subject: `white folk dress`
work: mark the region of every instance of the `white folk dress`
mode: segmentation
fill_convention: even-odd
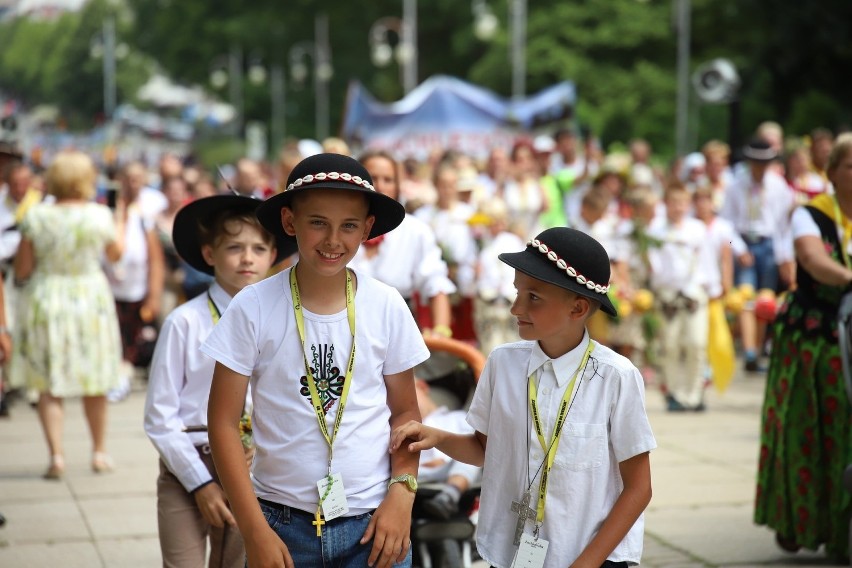
[[[111,211],[101,204],[89,203],[81,205],[35,205],[24,218],[21,227],[22,235],[33,243],[35,268],[23,291],[26,299],[21,302],[16,334],[12,376],[40,392],[48,392],[58,397],[104,394],[118,383],[121,346],[118,323],[113,296],[100,263],[105,246],[115,239],[115,229]]]

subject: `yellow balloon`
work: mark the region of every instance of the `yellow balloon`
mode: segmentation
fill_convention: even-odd
[[[726,310],[734,314],[739,314],[744,307],[745,301],[744,294],[739,290],[733,289],[728,292],[724,299]]]
[[[634,295],[632,300],[634,309],[640,313],[648,311],[653,307],[654,299],[653,293],[646,289],[638,289]]]
[[[739,290],[741,293],[745,301],[749,301],[755,297],[755,291],[754,286],[748,283],[744,283],[739,286]]]
[[[618,313],[619,317],[624,318],[629,317],[633,312],[633,305],[628,301],[623,299],[619,301],[618,308]]]
[[[759,298],[772,298],[774,299],[776,295],[775,292],[771,289],[767,288],[763,288],[758,291],[757,296]]]

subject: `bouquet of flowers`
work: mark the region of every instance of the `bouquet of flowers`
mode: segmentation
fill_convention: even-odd
[[[251,416],[249,413],[243,413],[239,423],[239,429],[240,437],[243,447],[248,450],[253,448],[252,425]]]

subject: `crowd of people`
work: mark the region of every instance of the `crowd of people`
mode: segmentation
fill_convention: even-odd
[[[108,400],[121,401],[136,376],[150,377],[145,428],[163,458],[159,482],[161,531],[174,537],[162,546],[165,558],[194,541],[194,558],[210,527],[254,525],[258,513],[250,505],[227,420],[273,404],[262,388],[246,398],[248,379],[263,361],[244,359],[259,343],[238,354],[233,348],[246,340],[236,330],[275,335],[282,330],[253,328],[272,296],[242,301],[221,332],[200,316],[222,316],[234,295],[270,274],[293,274],[318,226],[338,221],[333,206],[322,202],[310,222],[303,221],[312,199],[289,200],[290,193],[314,182],[312,173],[289,182],[310,156],[353,155],[372,181],[370,204],[386,212],[367,227],[350,222],[351,245],[344,254],[353,273],[396,289],[421,336],[451,337],[473,344],[486,356],[521,338],[518,266],[500,260],[537,242],[535,237],[556,227],[570,227],[602,244],[612,275],[603,283],[576,276],[607,309],[591,309],[580,319],[594,343],[610,348],[641,370],[641,382],[663,395],[668,412],[705,412],[708,384],[724,390],[739,360],[747,373],[767,373],[754,521],[772,528],[784,550],[825,547],[831,557],[848,557],[848,525],[852,500],[839,484],[843,470],[852,460],[849,401],[844,392],[835,317],[841,299],[852,283],[852,138],[819,127],[803,138],[785,137],[780,125],[766,121],[740,149],[715,139],[661,167],[646,140],[632,140],[626,152],[605,154],[595,139],[567,126],[546,135],[519,137],[511,148],[492,148],[483,162],[451,149],[434,150],[426,161],[402,160],[381,151],[355,152],[339,139],[285,145],[274,164],[239,159],[227,175],[209,173],[189,158],[163,154],[154,171],[140,161],[97,169],[91,157],[76,151],[61,151],[45,172],[34,171],[14,147],[0,147],[0,246],[5,302],[0,304],[0,352],[4,365],[0,415],[9,413],[5,391],[22,391],[38,409],[48,449],[47,479],[61,479],[66,464],[62,444],[63,398],[82,396],[93,443],[91,469],[100,474],[115,467],[105,447]],[[399,429],[411,415],[414,389],[400,391],[386,377],[407,374],[425,356],[418,338],[386,321],[364,352],[381,347],[388,402],[386,422]],[[321,261],[284,286],[302,294],[309,333],[330,313],[321,289],[333,280]],[[402,543],[390,520],[399,520],[400,496],[361,528]],[[169,509],[195,503],[194,532],[169,529],[179,522]],[[304,396],[329,408],[342,396],[334,384],[317,395],[303,377]],[[330,380],[332,370],[322,349],[304,366]],[[434,506],[455,507],[461,490],[449,484]],[[269,487],[260,507],[267,519],[282,513]],[[229,248],[255,251],[249,267],[227,258]],[[487,433],[488,405],[479,400],[473,427]],[[400,475],[411,468],[407,457],[394,454],[388,467]],[[344,317],[333,343],[355,346]],[[206,406],[212,379],[211,415],[220,417],[207,438]],[[185,394],[179,386],[184,375],[207,376]],[[640,467],[629,472],[641,495],[644,479]],[[654,444],[650,431],[637,441],[646,453]],[[354,302],[348,293],[332,303],[342,309]],[[322,507],[306,519],[320,530]],[[313,476],[334,486],[330,468]],[[369,552],[370,560],[392,558],[380,548]],[[223,504],[220,475],[235,512]],[[242,547],[224,532],[218,544]],[[399,308],[392,300],[381,300],[388,314]],[[260,460],[272,472],[286,464]],[[289,547],[289,537],[280,526],[273,528]],[[222,449],[214,467],[209,447]],[[249,561],[263,555],[250,545]],[[372,482],[347,469],[346,477]],[[353,512],[370,508],[352,501]],[[361,399],[353,392],[352,413]]]

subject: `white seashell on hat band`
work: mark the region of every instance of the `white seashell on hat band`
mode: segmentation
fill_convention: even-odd
[[[603,295],[607,294],[609,290],[609,285],[603,285],[592,281],[577,272],[575,268],[571,266],[546,244],[537,239],[532,239],[527,242],[527,246],[536,249],[541,253],[546,255],[549,260],[555,263],[558,269],[565,272],[569,277],[574,279],[581,285],[596,293]]]
[[[315,174],[310,174],[296,180],[287,186],[287,190],[295,189],[307,184],[325,181],[326,179],[336,181],[340,181],[365,188],[370,191],[376,191],[373,185],[359,176],[353,176],[347,173],[331,172],[320,172]]]

